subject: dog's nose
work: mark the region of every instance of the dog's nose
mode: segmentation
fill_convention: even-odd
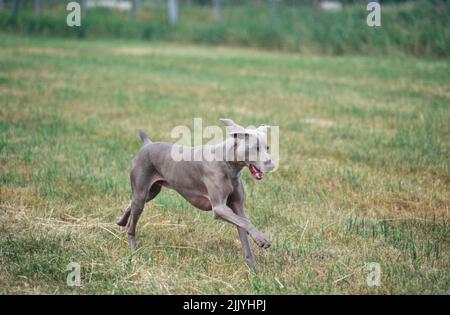
[[[267,159],[269,160],[264,161],[263,165],[264,167],[264,172],[270,172],[274,170],[275,168],[275,166],[271,159]]]
[[[269,159],[265,161],[264,162],[265,165],[269,165],[273,163],[272,162],[271,159]]]

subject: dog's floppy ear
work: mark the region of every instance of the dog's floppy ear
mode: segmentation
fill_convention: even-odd
[[[257,130],[257,131],[266,133],[266,135],[271,128],[271,126],[269,125],[262,125],[258,127]]]
[[[239,125],[235,123],[230,119],[221,118],[220,121],[225,125],[227,132],[229,135],[240,134],[245,134],[247,133],[246,129]]]

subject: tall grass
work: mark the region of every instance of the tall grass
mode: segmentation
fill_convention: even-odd
[[[379,55],[390,53],[443,58],[450,57],[450,29],[447,14],[446,6],[443,2],[436,6],[429,1],[418,0],[399,4],[387,4],[382,6],[382,27],[370,28],[366,23],[367,11],[364,3],[344,6],[341,12],[323,12],[312,6],[280,6],[279,17],[276,21],[272,21],[270,7],[264,2],[248,2],[242,5],[224,5],[222,21],[216,21],[213,10],[210,6],[189,5],[181,7],[180,18],[176,26],[169,25],[166,15],[166,7],[160,2],[148,2],[137,17],[132,17],[127,13],[116,12],[104,9],[90,10],[82,19],[82,27],[69,28],[65,23],[66,15],[63,4],[46,10],[42,16],[35,16],[34,12],[25,8],[19,15],[13,16],[7,11],[0,12],[0,27],[3,31],[23,34],[51,36],[105,38],[130,38],[150,40],[159,40],[208,44],[253,47],[288,51],[339,55],[345,53]]]

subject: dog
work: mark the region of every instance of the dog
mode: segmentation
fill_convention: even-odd
[[[155,198],[160,192],[163,187],[175,190],[191,204],[199,209],[208,211],[212,210],[215,219],[221,219],[233,224],[237,227],[239,237],[243,247],[248,266],[252,268],[256,268],[256,262],[248,241],[248,234],[254,240],[259,247],[266,249],[271,245],[269,239],[256,228],[246,216],[244,210],[244,188],[241,176],[244,167],[248,167],[253,177],[257,180],[261,180],[264,174],[274,171],[275,167],[268,152],[267,136],[270,126],[263,125],[255,129],[247,129],[235,123],[230,119],[220,119],[225,126],[229,137],[224,141],[216,145],[209,145],[193,147],[185,147],[179,144],[172,144],[164,142],[152,142],[143,130],[139,129],[139,135],[144,145],[131,162],[130,179],[132,194],[130,204],[118,220],[117,224],[126,228],[131,249],[135,250],[137,246],[136,237],[136,226],[145,204]],[[185,149],[191,157],[202,157],[192,160],[176,160],[173,153]],[[222,154],[223,159],[211,158]]]

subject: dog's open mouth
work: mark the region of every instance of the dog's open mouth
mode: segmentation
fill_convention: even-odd
[[[263,172],[257,168],[254,164],[249,164],[249,169],[252,175],[255,179],[260,180],[263,178]]]

